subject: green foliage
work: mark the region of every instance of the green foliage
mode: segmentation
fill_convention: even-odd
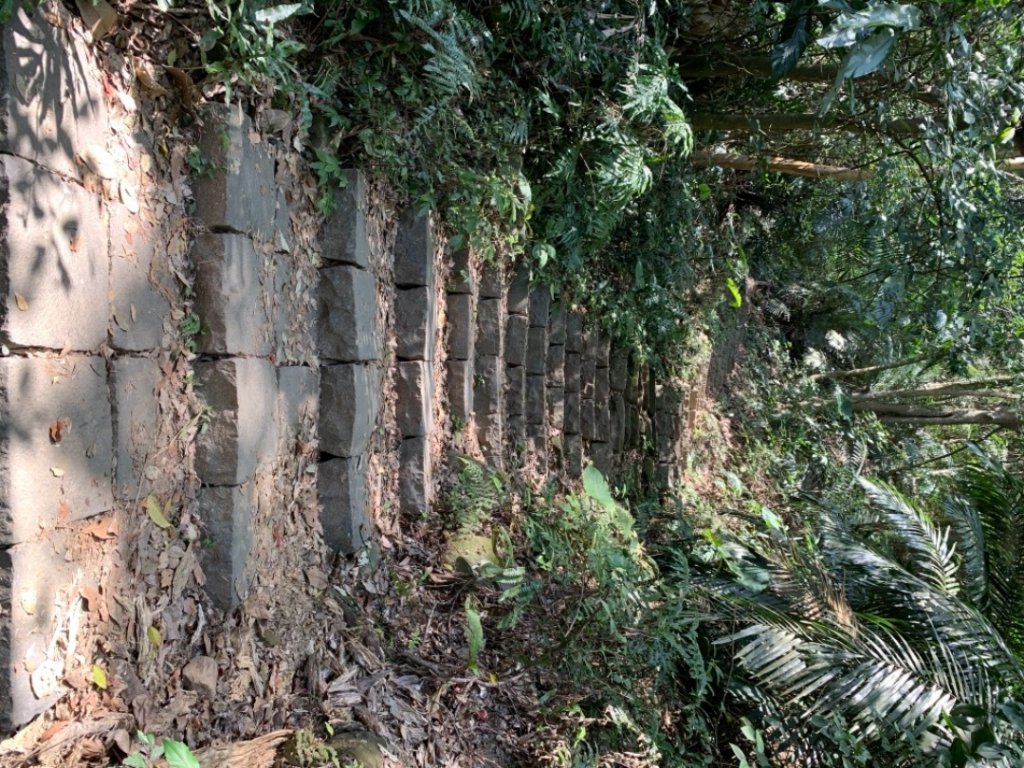
[[[737,701],[747,705],[752,723],[765,735],[768,755],[793,755],[803,764],[843,767],[887,763],[898,765],[1016,765],[1024,754],[1024,731],[1017,717],[1024,685],[1024,669],[996,625],[964,596],[965,573],[953,542],[953,530],[889,486],[862,481],[868,504],[858,506],[846,495],[842,506],[821,504],[813,533],[801,543],[777,534],[729,538],[705,555],[705,561],[727,567],[736,576],[703,580],[700,587],[721,614],[719,645],[729,648],[737,669],[729,688]]]
[[[504,506],[507,496],[504,482],[500,473],[467,456],[458,456],[452,485],[446,497],[446,504],[452,515],[452,522],[456,531],[463,533],[473,532],[481,523],[490,520]]]
[[[472,595],[466,597],[464,605],[465,617],[465,632],[468,648],[468,669],[474,674],[479,674],[479,655],[485,644],[485,638],[480,615],[474,603]]]
[[[199,763],[189,748],[182,742],[167,738],[163,738],[157,744],[157,739],[153,735],[138,731],[135,736],[140,745],[140,749],[126,757],[121,765],[130,768],[153,768],[159,764],[165,764],[170,768],[199,768]]]

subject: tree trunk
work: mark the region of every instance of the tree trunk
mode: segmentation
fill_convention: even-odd
[[[926,427],[933,426],[981,425],[993,425],[1017,431],[1021,429],[1021,418],[1016,412],[1008,409],[982,410],[974,409],[961,409],[942,412],[937,409],[931,413],[922,412],[911,415],[902,415],[894,413],[877,414],[882,423],[897,425]]]
[[[1002,392],[992,393],[986,393],[982,391],[1008,385],[1014,383],[1018,377],[1011,375],[1000,375],[986,378],[971,380],[962,380],[950,382],[934,382],[907,389],[857,393],[852,394],[851,398],[854,403],[863,402],[879,402],[896,398],[919,398],[948,396],[983,396],[990,394],[1004,398],[1007,394]]]
[[[819,132],[838,130],[858,134],[869,134],[884,133],[897,136],[912,137],[920,135],[919,120],[911,119],[901,119],[878,123],[833,115],[823,117],[812,113],[725,114],[697,113],[689,116],[689,121],[694,130],[702,131],[707,130],[773,133],[786,133],[799,130]]]
[[[842,181],[863,181],[874,177],[874,171],[870,169],[857,169],[838,166],[832,166],[779,157],[755,158],[737,154],[697,150],[690,156],[695,167],[722,167],[735,170],[748,171],[761,170],[769,172],[815,178],[830,178]]]
[[[869,375],[930,360],[932,355],[923,354],[917,356],[879,365],[847,370],[835,370],[813,375],[809,378],[815,381],[825,379],[849,379]]]

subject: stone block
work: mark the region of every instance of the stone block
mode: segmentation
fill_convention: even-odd
[[[205,329],[199,338],[199,349],[206,354],[268,356],[273,348],[275,339],[272,308],[273,286],[264,285],[265,257],[257,252],[250,238],[233,234],[207,234],[197,236],[193,251],[197,273],[195,285],[197,311]]]
[[[254,477],[257,468],[269,462],[275,454],[277,439],[275,422],[277,385],[276,371],[268,361],[254,358],[230,358],[214,361],[197,363],[194,368],[197,390],[212,412],[207,430],[197,438],[195,466],[200,479],[206,486],[238,485]]]
[[[548,347],[547,360],[547,369],[548,383],[549,387],[564,387],[565,383],[565,349],[563,345],[552,345]]]
[[[525,417],[521,414],[516,415],[508,415],[505,422],[505,428],[506,438],[509,444],[513,447],[517,451],[526,435],[526,430]]]
[[[476,290],[476,283],[471,265],[470,253],[469,249],[464,248],[451,253],[451,265],[446,289],[448,293],[465,294],[474,294]]]
[[[530,277],[529,268],[524,264],[520,264],[514,272],[508,288],[506,300],[508,313],[515,315],[527,315],[529,311],[530,297]]]
[[[58,4],[27,13],[20,3],[15,3],[13,16],[0,26],[0,153],[19,156],[68,177],[83,179],[84,166],[75,161],[75,155],[95,145],[105,150],[110,133],[108,113],[102,87],[103,79],[85,42],[78,37],[67,33],[66,29],[72,22],[67,12]],[[58,27],[45,19],[58,18]]]
[[[612,393],[608,410],[610,422],[609,439],[614,455],[622,454],[625,442],[627,413],[625,400],[621,393]]]
[[[340,364],[320,367],[320,401],[319,442],[321,450],[333,456],[348,458],[364,453],[369,444],[379,411],[382,374],[380,369],[369,365],[355,364]]]
[[[593,440],[596,432],[595,426],[595,408],[593,399],[581,399],[580,404],[580,432],[584,439],[588,440]]]
[[[506,383],[505,400],[506,412],[509,417],[522,417],[525,413],[526,381],[526,368],[521,366],[506,367],[505,373]]]
[[[611,437],[611,414],[608,401],[603,402],[596,400],[594,402],[594,440],[604,442],[610,441]]]
[[[166,259],[155,256],[159,232],[142,218],[130,213],[123,205],[108,202],[109,220],[110,280],[110,332],[111,344],[115,349],[132,351],[153,350],[163,346],[164,325],[170,311],[169,298],[178,292]]]
[[[30,346],[87,351],[96,349],[107,339],[109,272],[107,231],[100,198],[20,158],[0,154],[0,312],[0,339],[9,346]],[[0,36],[9,36],[0,27]]]
[[[396,291],[395,310],[396,354],[399,359],[410,360],[425,360],[430,361],[434,359],[436,340],[436,296],[433,287],[415,287]]]
[[[195,217],[212,232],[234,232],[276,243],[276,189],[274,163],[264,144],[256,142],[251,121],[238,104],[208,103],[201,108],[202,129],[198,147],[209,170],[194,175],[192,183],[195,200]]]
[[[594,466],[607,478],[611,478],[615,470],[614,456],[611,444],[607,442],[590,442],[589,451],[590,458]]]
[[[523,366],[526,361],[529,326],[527,317],[522,315],[513,315],[506,315],[505,336],[505,359],[508,366]]]
[[[533,424],[527,423],[525,428],[526,432],[524,440],[527,456],[532,457],[538,466],[542,471],[546,471],[548,460],[548,439],[547,426],[540,424]]]
[[[333,459],[319,463],[317,480],[321,523],[325,542],[332,550],[345,554],[350,554],[361,548],[372,536],[374,529],[367,486],[368,460],[366,454],[351,457]]]
[[[396,364],[397,371],[395,391],[396,397],[396,420],[399,432],[403,438],[423,436],[430,433],[432,426],[432,403],[431,364],[420,361],[403,361]]]
[[[414,208],[407,208],[399,218],[394,249],[394,281],[397,286],[402,288],[434,286],[435,242],[433,232],[433,223],[431,215],[418,213]]]
[[[585,355],[581,357],[581,369],[580,384],[582,397],[586,399],[593,399],[595,393],[596,371],[597,370],[592,357]]]
[[[548,423],[551,429],[560,432],[564,429],[565,403],[565,396],[563,388],[548,386],[546,394],[548,417]]]
[[[546,411],[546,381],[543,375],[526,375],[526,402],[525,413],[527,425],[545,425]]]
[[[113,439],[106,362],[99,356],[70,356],[54,359],[10,357],[0,358],[0,547],[31,540],[60,522],[82,519],[113,508],[111,475]]]
[[[527,341],[526,366],[528,374],[533,375],[545,374],[547,367],[547,350],[546,327],[529,327]]]
[[[572,353],[579,354],[583,352],[583,318],[581,314],[577,312],[572,311],[567,313],[566,320],[566,332],[565,345],[568,353]]]
[[[156,391],[162,376],[158,362],[152,358],[118,357],[111,361],[111,381],[115,450],[115,495],[122,500],[133,500],[139,497],[143,488],[145,467],[148,459],[162,447],[158,441],[159,421],[159,406]]]
[[[566,340],[566,321],[567,315],[564,307],[558,306],[550,308],[548,326],[548,334],[549,344],[554,345],[564,345]]]
[[[477,440],[485,461],[489,466],[499,469],[504,465],[503,455],[504,437],[504,415],[492,413],[478,413],[475,420]]]
[[[446,318],[448,330],[448,356],[453,359],[466,361],[472,360],[475,354],[476,322],[473,298],[470,294],[449,293],[446,297]]]
[[[60,682],[64,671],[63,649],[53,645],[55,627],[63,627],[68,619],[68,602],[64,594],[72,585],[77,564],[64,556],[71,544],[64,531],[52,531],[46,537],[24,542],[8,549],[0,548],[0,732],[7,733],[26,723],[45,710],[66,690]]]
[[[479,285],[479,296],[483,299],[496,299],[501,298],[504,292],[505,280],[505,272],[502,262],[486,262],[481,269]]]
[[[369,268],[369,244],[366,219],[368,186],[365,177],[361,171],[349,169],[343,172],[347,186],[334,190],[334,211],[325,219],[321,234],[321,256],[326,261],[347,264],[365,269]]]
[[[610,383],[609,368],[595,368],[594,391],[594,399],[599,408],[606,408],[610,397]]]
[[[303,435],[305,426],[317,424],[320,395],[320,372],[318,368],[306,366],[286,366],[277,369],[278,399],[277,409],[278,433],[281,438],[289,443]]]
[[[624,448],[628,450],[640,447],[642,434],[641,429],[641,415],[638,407],[634,404],[627,402]]]
[[[319,352],[322,359],[344,362],[355,362],[381,359],[380,343],[376,328],[377,302],[377,281],[371,273],[351,266],[339,266],[320,269],[320,278],[318,320]]]
[[[642,383],[644,379],[642,368],[633,361],[628,368],[627,385],[625,391],[625,395],[627,402],[635,404],[640,402],[642,395]]]
[[[581,400],[578,393],[566,391],[565,396],[564,418],[563,431],[567,434],[579,434],[581,431]]]
[[[609,371],[609,381],[611,390],[619,392],[625,392],[629,379],[629,354],[624,350],[615,347],[611,353]]]
[[[479,300],[477,308],[477,328],[476,351],[479,356],[500,356],[502,352],[502,329],[504,316],[502,312],[501,299],[488,298]]]
[[[563,439],[564,443],[564,464],[565,470],[568,476],[575,479],[581,477],[583,468],[583,441],[580,435],[576,434],[566,434]]]
[[[251,555],[255,506],[255,482],[234,486],[203,486],[197,495],[196,503],[198,514],[204,526],[207,543],[202,549],[201,565],[206,578],[205,590],[215,605],[225,611],[231,610],[247,597],[252,575]]]
[[[476,362],[474,394],[474,410],[476,414],[498,414],[502,413],[501,401],[503,382],[503,368],[500,358],[493,356],[478,356]]]
[[[474,365],[472,360],[458,360],[448,359],[447,364],[447,387],[450,410],[453,416],[466,423],[471,417],[474,410]]]
[[[530,291],[529,306],[529,318],[531,327],[546,327],[548,323],[550,310],[551,298],[550,289],[546,286],[536,286]]]
[[[580,392],[581,388],[581,358],[580,354],[566,351],[565,355],[564,374],[564,386],[567,392]]]
[[[432,470],[428,437],[416,437],[402,440],[399,452],[399,506],[403,514],[417,517],[429,514],[433,491]]]

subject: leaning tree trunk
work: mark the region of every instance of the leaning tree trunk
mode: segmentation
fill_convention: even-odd
[[[860,169],[826,165],[804,161],[777,157],[759,158],[724,152],[711,152],[704,150],[696,150],[691,156],[692,164],[697,167],[719,167],[744,171],[758,170],[812,178],[829,178],[841,181],[863,181],[874,177],[874,171],[870,169]]]

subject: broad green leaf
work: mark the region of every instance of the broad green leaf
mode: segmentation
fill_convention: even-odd
[[[479,614],[475,607],[473,599],[471,595],[466,598],[464,606],[466,620],[465,633],[468,645],[469,658],[468,663],[469,669],[475,673],[479,671],[478,658],[485,642],[481,619]]]
[[[189,748],[182,742],[167,738],[163,738],[163,744],[165,755],[169,768],[201,768],[200,764]]]
[[[258,10],[254,13],[254,17],[257,22],[265,24],[274,24],[285,20],[295,15],[307,12],[307,10],[302,3],[289,3],[270,7]]]
[[[886,58],[895,43],[896,37],[892,29],[886,27],[860,43],[849,52],[840,71],[840,76],[844,79],[861,77],[875,72]]]
[[[615,512],[620,508],[612,495],[607,482],[602,473],[592,464],[587,466],[583,473],[583,485],[585,493],[592,499],[600,504],[610,512]]]
[[[162,642],[161,634],[157,628],[151,625],[147,630],[147,637],[151,645],[158,648]]]
[[[853,404],[852,399],[841,389],[837,389],[835,395],[837,411],[841,417],[848,420],[852,420],[854,415]]]
[[[158,499],[152,494],[146,497],[146,507],[147,513],[153,523],[162,529],[167,529],[172,525],[167,519]]]

